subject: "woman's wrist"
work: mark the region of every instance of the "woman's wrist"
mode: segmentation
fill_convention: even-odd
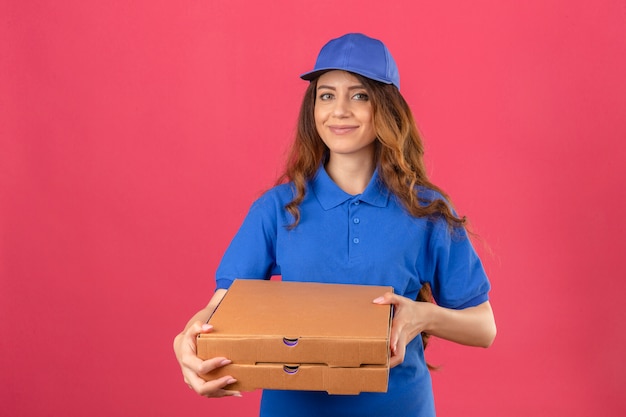
[[[433,332],[436,332],[438,316],[440,307],[433,303],[422,301],[416,301],[416,303],[419,303],[420,313],[421,318],[420,333],[424,333],[433,334]]]

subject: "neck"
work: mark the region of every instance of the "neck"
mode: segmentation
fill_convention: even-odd
[[[344,158],[340,155],[335,154],[330,157],[325,167],[328,174],[333,181],[344,191],[349,194],[354,195],[361,194],[366,188],[370,181],[375,169],[373,158]]]

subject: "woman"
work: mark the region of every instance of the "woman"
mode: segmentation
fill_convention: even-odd
[[[300,112],[296,137],[283,179],[253,204],[240,229],[228,248],[216,273],[217,290],[208,305],[194,316],[181,334],[175,338],[174,348],[187,384],[201,395],[212,397],[233,396],[241,393],[225,389],[235,380],[229,376],[206,382],[199,376],[231,362],[226,357],[202,361],[195,354],[195,339],[198,334],[210,332],[211,326],[204,324],[235,278],[265,279],[280,274],[284,281],[310,281],[394,286],[394,293],[381,294],[373,303],[394,305],[391,339],[391,368],[387,393],[365,393],[355,396],[331,396],[324,392],[264,391],[261,406],[261,416],[295,415],[300,416],[433,416],[435,412],[429,371],[423,354],[428,334],[466,345],[488,347],[492,342],[496,332],[493,314],[488,300],[489,282],[464,228],[465,220],[454,213],[445,194],[427,179],[423,161],[423,146],[410,110],[399,91],[400,85],[396,64],[383,43],[361,34],[347,34],[326,44],[319,54],[314,70],[300,76],[310,82]]]

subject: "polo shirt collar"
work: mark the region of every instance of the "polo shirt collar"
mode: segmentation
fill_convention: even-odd
[[[384,185],[379,177],[377,168],[375,171],[368,185],[362,194],[354,196],[345,192],[331,179],[323,166],[321,166],[314,177],[311,182],[311,188],[324,210],[328,210],[338,206],[349,200],[356,199],[377,207],[386,207],[389,199],[389,191]]]

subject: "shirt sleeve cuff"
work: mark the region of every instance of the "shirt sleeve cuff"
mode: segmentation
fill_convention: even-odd
[[[457,309],[464,309],[470,307],[474,307],[479,305],[489,300],[489,297],[487,293],[485,293],[477,296],[459,305],[450,308]]]
[[[216,290],[220,289],[224,289],[228,290],[232,284],[233,281],[229,279],[223,279],[216,279]]]

